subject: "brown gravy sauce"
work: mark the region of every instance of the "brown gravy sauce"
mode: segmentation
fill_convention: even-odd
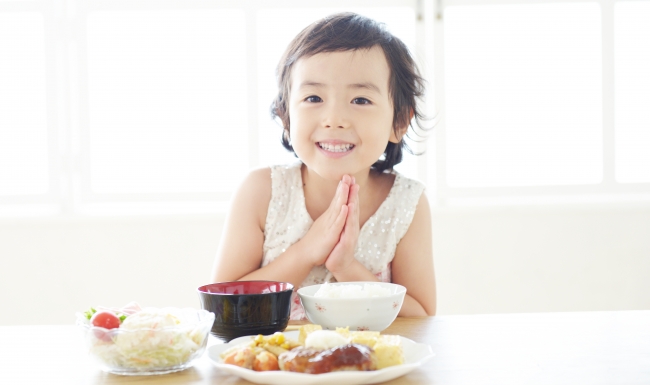
[[[282,354],[282,359],[286,362],[285,369],[291,371],[315,374],[328,373],[334,371],[348,370],[367,371],[376,369],[376,364],[372,356],[373,350],[365,345],[357,344],[348,344],[321,351],[307,348],[296,348],[291,351]]]

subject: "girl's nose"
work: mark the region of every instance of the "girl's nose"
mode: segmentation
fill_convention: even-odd
[[[346,107],[333,103],[327,107],[329,108],[324,109],[324,113],[322,123],[324,128],[345,128],[349,127],[349,120],[346,115],[345,108]]]

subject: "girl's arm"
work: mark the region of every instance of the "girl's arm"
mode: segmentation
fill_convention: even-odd
[[[262,267],[265,220],[271,195],[271,181],[270,168],[252,171],[235,193],[225,224],[212,275],[213,282],[243,280],[272,280],[292,283],[296,288],[300,286],[313,267],[323,263],[336,243],[346,218],[349,181],[341,183],[329,208],[314,223],[306,235],[266,266]]]
[[[436,287],[433,260],[432,241],[432,233],[430,209],[426,195],[422,194],[419,201],[412,221],[407,232],[398,244],[392,264],[392,281],[408,288],[399,316],[432,316],[436,314]]]
[[[260,269],[263,257],[264,227],[271,195],[271,172],[269,168],[253,170],[241,184],[234,194],[225,223],[212,273],[212,282],[244,280],[273,280],[293,283],[296,288],[301,283],[312,268],[304,259],[298,258],[300,252],[295,244],[272,263]]]

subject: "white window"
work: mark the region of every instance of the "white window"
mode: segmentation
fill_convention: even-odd
[[[245,15],[242,9],[172,10],[100,11],[88,13],[87,22],[87,59],[89,149],[83,163],[90,166],[82,179],[88,185],[92,194],[191,193],[228,192],[239,177],[248,170],[247,99],[246,53]]]
[[[634,198],[647,200],[650,194],[650,121],[646,111],[650,101],[650,78],[646,71],[650,64],[650,3],[646,1],[554,1],[446,0],[435,2],[435,66],[436,98],[440,121],[436,129],[436,166],[429,169],[429,185],[434,179],[438,204],[452,203],[604,201]]]
[[[650,106],[650,40],[650,1],[623,1],[616,3],[615,14],[615,83],[615,147],[616,181],[624,183],[650,183],[650,117],[648,113]]]
[[[602,181],[602,115],[601,12],[597,3],[555,3],[551,4],[508,4],[447,7],[444,17],[444,70],[447,165],[447,183],[452,187],[530,186],[541,185],[592,184]]]
[[[15,197],[45,196],[50,190],[50,173],[48,167],[48,155],[52,149],[48,147],[46,69],[44,19],[42,14],[35,12],[0,13],[0,198]]]
[[[435,125],[425,143],[408,142],[417,151],[425,151],[425,156],[408,156],[396,169],[426,182],[434,205],[485,199],[524,200],[591,197],[610,198],[650,196],[650,119],[646,111],[650,101],[650,1],[574,0],[336,0],[313,4],[302,1],[225,0],[205,2],[162,0],[153,2],[120,0],[0,1],[0,212],[27,213],[38,205],[66,215],[122,207],[122,212],[184,210],[210,211],[226,203],[238,180],[251,168],[295,160],[280,144],[281,127],[270,118],[269,107],[276,92],[275,67],[288,42],[303,28],[320,17],[339,11],[354,11],[381,21],[410,47],[428,82],[428,94],[422,107]]]
[[[275,66],[290,40],[302,29],[319,18],[337,11],[355,11],[386,23],[388,28],[416,51],[416,1],[331,1],[327,8],[298,1],[221,1],[193,3],[175,0],[152,2],[73,0],[62,2],[0,2],[0,212],[27,213],[27,204],[51,203],[55,211],[69,214],[95,212],[127,213],[187,210],[209,211],[225,203],[240,179],[250,168],[295,160],[280,144],[281,128],[270,119],[269,107],[275,93]],[[418,173],[417,158],[408,155],[399,170],[415,177]]]

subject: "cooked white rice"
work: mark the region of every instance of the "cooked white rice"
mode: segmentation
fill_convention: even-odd
[[[315,330],[307,335],[305,342],[305,347],[315,349],[321,350],[330,349],[342,345],[349,343],[349,340],[342,335],[335,331],[331,330]]]
[[[366,283],[363,286],[354,284],[343,284],[339,285],[327,284],[322,285],[314,295],[315,297],[334,298],[363,298],[387,296],[391,294],[390,290],[377,284]]]

